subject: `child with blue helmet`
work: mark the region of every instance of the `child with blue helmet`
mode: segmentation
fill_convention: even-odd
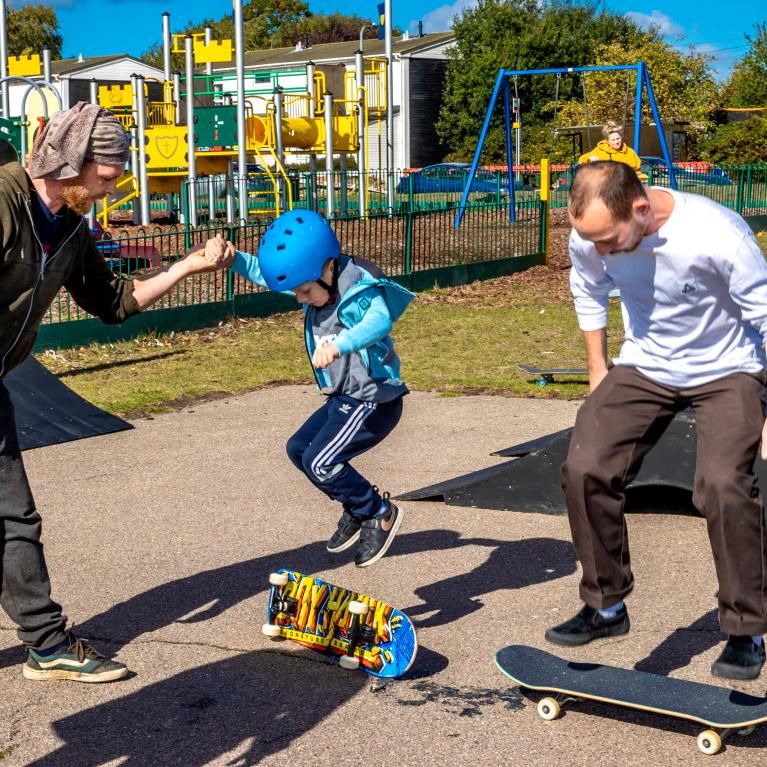
[[[400,363],[390,336],[391,328],[415,296],[389,279],[372,263],[343,254],[337,237],[325,219],[310,210],[294,209],[279,216],[264,233],[256,256],[236,250],[232,270],[251,281],[275,291],[292,293],[304,308],[306,346],[318,386],[328,399],[288,440],[286,448],[291,461],[320,490],[344,507],[336,530],[327,543],[327,550],[336,554],[356,544],[355,564],[361,567],[370,566],[386,553],[402,522],[403,510],[349,464],[350,460],[377,445],[394,429],[401,417],[407,387],[400,378]],[[205,248],[214,254],[224,248],[234,251],[234,246],[220,238],[210,240]]]

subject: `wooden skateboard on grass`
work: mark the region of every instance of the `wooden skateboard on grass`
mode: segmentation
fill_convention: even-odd
[[[529,375],[537,377],[536,385],[543,386],[554,382],[554,376],[587,376],[589,372],[585,369],[577,368],[557,368],[543,369],[523,364],[518,364],[517,367],[523,372]]]
[[[376,677],[396,678],[406,673],[414,661],[417,651],[417,639],[413,624],[403,612],[383,601],[325,581],[317,577],[286,569],[281,569],[268,577],[271,585],[268,599],[267,621],[261,629],[264,634],[273,638],[286,638],[319,652],[338,656],[340,665],[346,669],[360,669]]]
[[[697,738],[698,747],[704,754],[715,754],[720,750],[725,739],[735,733],[749,735],[757,725],[767,721],[767,698],[754,697],[736,690],[643,672],[598,664],[571,662],[538,649],[522,645],[511,645],[496,652],[496,663],[502,672],[523,687],[555,694],[541,699],[537,707],[539,715],[546,720],[556,720],[564,703],[584,699],[694,721],[712,728],[702,731]]]

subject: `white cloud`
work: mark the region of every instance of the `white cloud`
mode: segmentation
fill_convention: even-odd
[[[475,7],[478,0],[455,0],[455,2],[443,5],[424,15],[421,20],[423,23],[423,31],[426,33],[443,32],[452,29],[454,18],[459,15],[466,9]],[[410,22],[408,29],[412,33],[417,32],[418,19]]]
[[[674,21],[667,15],[660,11],[656,10],[652,10],[649,14],[633,11],[628,12],[624,15],[643,29],[657,28],[662,36],[680,37],[685,35],[685,29]]]

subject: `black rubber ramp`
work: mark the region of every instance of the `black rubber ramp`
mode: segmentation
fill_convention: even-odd
[[[397,496],[403,500],[443,500],[447,505],[550,514],[567,514],[560,482],[560,468],[567,455],[572,428],[495,453],[499,455],[521,457]],[[689,502],[693,487],[696,459],[696,433],[694,416],[690,410],[678,414],[657,444],[647,455],[638,476],[629,487],[627,509],[647,508],[646,499],[652,498],[651,506],[655,506],[655,498],[647,494],[656,491],[661,502],[672,499],[674,506],[682,505],[682,513],[698,514]],[[755,466],[760,488],[767,489],[767,464],[758,458]],[[635,504],[632,498],[641,498],[642,502]]]
[[[56,444],[133,428],[131,424],[96,407],[72,391],[34,358],[30,356],[3,380],[10,393],[16,415],[17,431],[22,450]]]

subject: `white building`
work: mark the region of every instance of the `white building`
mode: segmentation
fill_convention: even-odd
[[[404,37],[393,42],[393,82],[394,168],[419,167],[441,161],[445,152],[434,129],[441,107],[447,60],[446,50],[456,41],[452,31],[413,37]],[[306,67],[311,63],[324,75],[327,89],[337,98],[343,98],[345,74],[355,71],[355,55],[360,46],[358,40],[307,46],[301,42],[293,48],[268,49],[245,52],[245,92],[257,90],[269,99],[278,83],[286,94],[309,91]],[[386,167],[385,136],[385,117],[371,121],[368,134],[368,166],[372,171]],[[233,92],[234,88],[234,62],[213,65],[214,74],[223,76],[214,86],[221,93]],[[363,54],[365,59],[385,59],[385,45],[382,40],[364,40]],[[259,106],[251,100],[254,113],[262,112]]]

